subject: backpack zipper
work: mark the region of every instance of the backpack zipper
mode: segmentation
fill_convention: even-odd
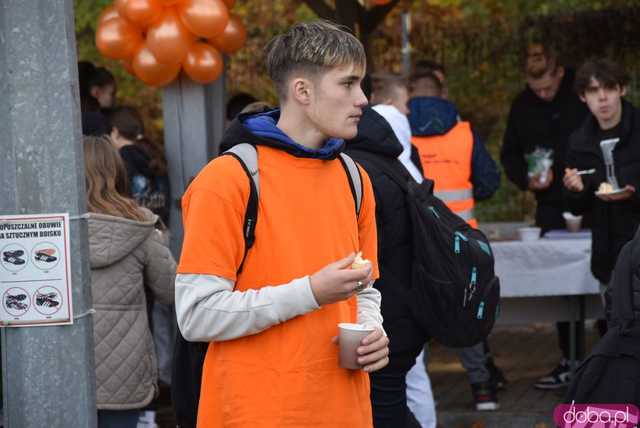
[[[454,235],[454,250],[455,254],[459,254],[461,253],[460,242],[461,238],[463,241],[468,242],[468,238],[463,234],[460,232],[455,232]]]
[[[484,317],[484,310],[485,302],[483,301],[481,301],[479,305],[476,317],[478,320],[482,320]]]
[[[467,303],[471,303],[470,302],[475,292],[477,283],[477,268],[473,266],[471,273],[471,277],[469,285],[464,289],[463,303],[463,307],[466,307]]]
[[[470,286],[469,285],[470,290],[469,297],[469,301],[471,300],[476,290],[477,280],[477,269],[474,265],[474,267],[472,267],[471,277]]]

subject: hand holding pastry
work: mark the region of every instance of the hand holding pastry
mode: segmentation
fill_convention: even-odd
[[[362,252],[358,252],[355,257],[354,261],[351,266],[351,269],[358,269],[370,266],[371,264],[370,260],[364,259],[362,257]]]
[[[365,266],[353,269],[353,265],[356,260],[356,255],[352,253],[348,256],[335,262],[329,264],[309,277],[311,288],[317,303],[322,305],[347,299],[368,285],[371,281],[372,270],[371,263],[366,261]]]

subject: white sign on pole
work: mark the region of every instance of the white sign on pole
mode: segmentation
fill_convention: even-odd
[[[16,215],[0,216],[0,327],[15,327],[72,324],[72,301],[69,250],[69,216],[65,213],[58,214]]]

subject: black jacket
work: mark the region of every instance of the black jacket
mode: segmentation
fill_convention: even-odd
[[[619,185],[623,187],[628,184],[634,186],[637,190],[630,200],[617,202],[604,202],[593,195],[602,181],[606,181],[605,167],[602,153],[599,145],[600,135],[599,125],[593,116],[589,117],[581,128],[570,137],[567,166],[581,170],[595,168],[596,174],[582,176],[585,189],[579,193],[567,191],[565,193],[571,212],[580,213],[591,210],[593,215],[592,236],[592,273],[602,282],[608,282],[617,257],[622,247],[633,238],[634,233],[640,223],[640,111],[627,102],[623,100],[620,128],[620,141],[616,146],[614,152],[615,171]]]
[[[563,192],[562,180],[564,173],[567,142],[570,134],[578,128],[587,116],[588,110],[573,90],[574,71],[567,69],[555,98],[549,102],[542,100],[528,87],[517,96],[512,104],[501,150],[501,160],[504,170],[510,181],[523,191],[528,189],[528,173],[525,155],[534,151],[537,146],[554,149],[553,182],[549,188],[535,193],[539,211],[536,216],[536,223],[544,229],[564,228],[565,224],[561,214],[565,209],[562,192]]]
[[[389,163],[395,163],[398,168],[404,168],[397,158],[402,151],[402,147],[385,119],[371,108],[366,108],[358,127],[358,136],[352,140],[347,141],[346,152],[365,169],[371,180],[376,202],[376,219],[378,234],[378,257],[380,276],[374,286],[379,289],[382,295],[382,312],[385,330],[390,338],[390,370],[410,370],[427,338],[425,334],[415,326],[409,314],[408,303],[409,299],[406,293],[411,286],[411,271],[412,249],[410,232],[411,226],[403,190],[366,157],[374,156]]]
[[[577,371],[576,376],[568,391],[566,402],[589,403],[630,403],[640,407],[640,389],[637,387],[640,381],[640,235],[636,234],[635,238],[624,246],[617,261],[607,293],[609,297],[607,307],[609,329]]]

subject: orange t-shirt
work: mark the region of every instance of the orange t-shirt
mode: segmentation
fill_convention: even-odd
[[[256,289],[263,286],[282,284],[315,272],[330,263],[358,250],[373,263],[374,279],[378,277],[374,195],[369,178],[360,167],[363,180],[363,196],[360,216],[356,217],[348,175],[338,159],[327,161],[297,157],[275,148],[258,146],[260,193],[255,243],[248,253],[241,274],[235,278],[244,253],[243,224],[249,192],[249,180],[238,161],[230,156],[219,157],[207,165],[190,186],[183,199],[185,238],[178,272],[188,274],[209,274],[236,280],[236,290]],[[351,428],[370,428],[372,424],[368,377],[365,372],[342,369],[338,364],[338,347],[330,340],[337,335],[338,322],[356,322],[356,298],[327,305],[317,310],[271,327],[261,333],[232,340],[210,343],[205,361],[198,416],[198,428],[298,428],[302,427]]]

